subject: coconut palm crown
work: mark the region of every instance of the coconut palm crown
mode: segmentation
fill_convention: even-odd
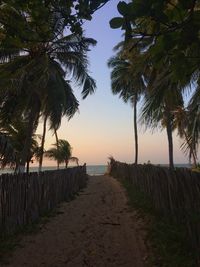
[[[58,168],[59,168],[59,164],[64,163],[65,163],[65,167],[67,168],[69,161],[73,161],[72,162],[76,161],[78,166],[78,158],[74,157],[72,157],[72,148],[68,141],[63,139],[59,139],[57,143],[52,145],[54,146],[53,147],[46,151],[45,154],[48,158],[56,160],[58,164]]]

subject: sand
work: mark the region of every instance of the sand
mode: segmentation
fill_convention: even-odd
[[[59,210],[62,213],[52,218],[38,233],[23,237],[21,244],[23,246],[16,249],[7,267],[37,267],[41,266],[50,267],[80,267],[84,266],[97,267],[115,267],[119,266],[130,267],[145,267],[146,252],[144,238],[144,234],[141,228],[141,222],[138,221],[136,212],[127,206],[127,199],[124,188],[113,178],[106,176],[94,176],[89,178],[88,185],[86,189],[74,200],[70,202],[62,204]]]

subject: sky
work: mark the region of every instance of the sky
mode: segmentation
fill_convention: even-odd
[[[134,143],[133,120],[133,111],[131,106],[123,103],[123,101],[111,93],[110,70],[107,66],[107,62],[110,57],[114,55],[113,48],[118,42],[122,40],[122,33],[119,29],[115,30],[111,29],[108,22],[114,17],[119,15],[117,11],[117,6],[118,0],[110,0],[105,6],[94,14],[92,21],[88,22],[84,24],[85,34],[87,37],[91,37],[97,40],[97,45],[88,53],[90,64],[89,70],[91,75],[97,82],[97,88],[95,94],[91,95],[86,99],[82,100],[80,95],[81,89],[74,87],[74,92],[80,103],[79,111],[69,122],[65,117],[62,121],[62,124],[58,132],[59,139],[67,139],[73,148],[73,155],[79,158],[81,164],[86,163],[89,165],[107,164],[109,156],[113,156],[117,160],[129,163],[134,162]],[[150,131],[144,131],[144,127],[139,126],[139,162],[143,163],[149,160],[153,163],[158,164],[168,163],[168,154],[167,137],[165,131],[161,132],[157,131],[152,134]],[[181,142],[174,133],[174,157],[175,163],[188,163],[187,158],[180,149]],[[55,142],[55,138],[52,132],[47,132],[45,147],[47,149]],[[55,165],[55,163],[45,160],[43,165]],[[38,133],[42,134],[42,125],[39,125]]]

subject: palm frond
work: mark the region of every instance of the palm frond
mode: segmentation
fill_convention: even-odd
[[[67,140],[59,139],[58,142],[58,144],[54,144],[51,146],[54,146],[45,152],[45,156],[51,159],[53,159],[61,163],[65,162],[65,161],[70,159],[71,155],[72,148]]]
[[[142,73],[137,72],[133,63],[127,60],[121,59],[122,58],[119,56],[113,57],[108,61],[108,65],[111,69],[112,67],[111,76],[111,85],[112,93],[114,94],[118,94],[120,98],[122,98],[125,103],[129,101],[132,103],[134,98],[138,100],[140,96],[144,91],[146,86],[145,85]]]

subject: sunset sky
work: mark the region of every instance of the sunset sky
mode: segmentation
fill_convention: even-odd
[[[110,0],[110,2],[94,14],[93,21],[85,23],[85,36],[95,38],[98,42],[97,46],[91,50],[89,54],[91,75],[96,79],[97,85],[97,89],[95,94],[90,96],[85,100],[81,100],[80,89],[74,87],[74,92],[80,102],[80,113],[77,113],[68,123],[67,119],[63,119],[61,128],[57,131],[60,139],[67,139],[73,148],[73,155],[78,157],[81,164],[85,162],[89,165],[92,164],[106,164],[110,155],[116,159],[121,161],[130,162],[134,162],[134,145],[133,122],[133,114],[131,106],[123,103],[117,96],[113,96],[111,92],[110,79],[110,71],[107,66],[108,59],[114,54],[112,50],[115,45],[122,39],[122,32],[119,30],[114,30],[109,27],[109,20],[114,17],[119,15],[117,11],[117,7],[118,0]],[[149,160],[153,163],[168,163],[167,137],[165,131],[161,133],[157,132],[153,134],[150,132],[144,132],[144,127],[139,126],[139,162],[143,163]],[[181,143],[174,133],[174,147],[175,163],[184,163],[188,160],[179,149]],[[45,147],[49,148],[52,143],[55,143],[55,139],[49,131],[46,138],[46,143]],[[45,161],[43,165],[54,165],[54,162]],[[42,126],[40,125],[38,133],[42,134]]]

